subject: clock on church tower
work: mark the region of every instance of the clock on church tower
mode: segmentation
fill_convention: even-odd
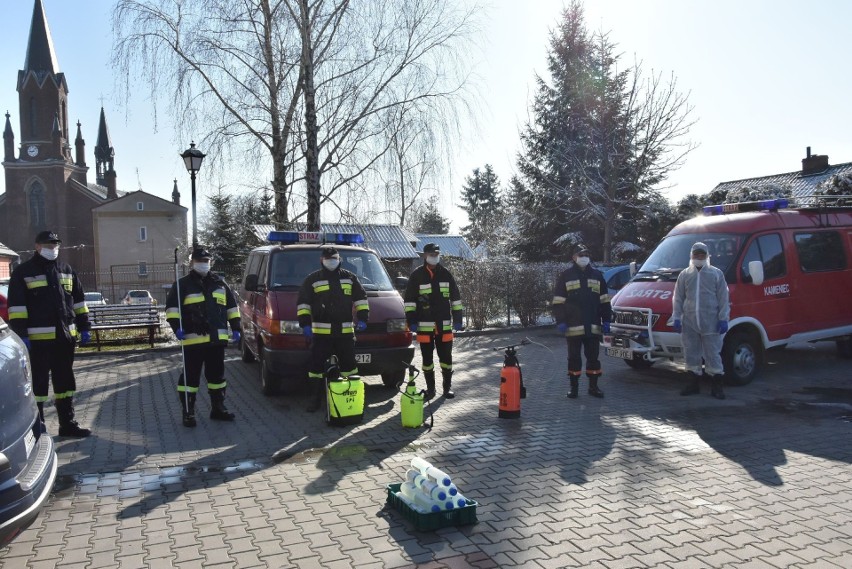
[[[27,149],[27,154],[31,157],[35,157],[37,156],[39,152],[39,148],[35,145],[29,145]]]

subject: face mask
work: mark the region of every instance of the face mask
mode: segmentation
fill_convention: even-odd
[[[706,262],[706,260],[702,259],[693,259],[692,262],[695,267],[700,268],[704,266]]]
[[[322,264],[327,270],[331,271],[336,270],[340,263],[339,259],[330,258],[332,259],[323,259]]]
[[[584,268],[589,265],[590,261],[590,257],[583,256],[577,258],[576,262],[579,267]]]
[[[211,265],[210,263],[193,263],[193,270],[202,275],[206,275],[210,272]]]
[[[44,247],[39,252],[42,257],[46,259],[51,261],[57,259],[59,252],[59,248],[58,246],[52,249]]]
[[[436,255],[438,256],[428,256],[426,257],[426,261],[428,264],[433,266],[438,264],[441,259],[441,255]]]

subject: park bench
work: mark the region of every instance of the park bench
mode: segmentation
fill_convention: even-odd
[[[147,328],[150,346],[153,347],[155,334],[159,329],[161,324],[160,315],[156,305],[104,305],[89,307],[89,319],[91,326],[91,330],[94,335],[98,352],[101,348],[100,332],[110,330],[135,329]]]

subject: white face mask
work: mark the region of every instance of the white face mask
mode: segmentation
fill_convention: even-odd
[[[323,259],[322,264],[327,270],[331,271],[336,270],[340,263],[340,260],[335,258],[330,258],[328,259]]]
[[[579,267],[584,268],[589,265],[590,261],[590,258],[586,256],[582,256],[577,258],[576,262]]]
[[[426,261],[428,264],[433,266],[438,264],[441,260],[441,256],[440,255],[437,255],[433,256],[428,256],[426,257]]]
[[[692,262],[695,267],[700,268],[704,266],[706,262],[706,260],[702,259],[692,259]]]
[[[58,258],[59,250],[59,246],[52,249],[45,247],[41,248],[39,252],[42,257],[48,260],[52,261]]]
[[[209,263],[194,263],[192,269],[203,276],[208,274],[211,268],[211,264]]]

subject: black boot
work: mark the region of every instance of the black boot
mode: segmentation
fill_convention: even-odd
[[[569,375],[570,385],[570,390],[567,397],[574,399],[578,397],[579,377],[575,375]]]
[[[594,397],[599,398],[603,398],[604,394],[598,387],[598,381],[600,374],[596,374],[588,376],[589,381],[589,385],[588,394]]]
[[[234,413],[229,412],[224,403],[225,397],[225,388],[213,390],[209,391],[211,402],[211,409],[210,418],[214,420],[225,421],[233,421],[235,417]]]
[[[426,384],[426,391],[424,394],[424,403],[434,398],[436,394],[435,379],[435,373],[433,369],[428,371],[424,371],[424,377]]]
[[[699,375],[689,371],[689,383],[683,389],[679,394],[683,396],[687,396],[696,394],[700,393]]]
[[[60,426],[58,431],[59,436],[82,438],[88,437],[91,433],[90,429],[81,428],[74,419],[73,397],[68,397],[55,400],[55,404],[57,411]]]
[[[41,402],[37,403],[39,421],[40,423],[40,433],[46,433],[46,427],[44,417],[44,404]]]
[[[325,389],[325,380],[320,378],[313,378],[309,380],[312,383],[311,402],[306,409],[307,412],[312,413],[316,412],[321,408],[324,401]]]
[[[454,398],[455,396],[454,392],[451,390],[452,376],[453,373],[452,370],[442,370],[443,388],[443,394],[445,398],[450,399]]]
[[[185,427],[195,427],[196,425],[195,411],[196,393],[188,392],[179,392],[179,397],[181,405],[182,418],[182,422]]]
[[[711,395],[717,399],[721,400],[725,399],[725,395],[723,389],[723,383],[724,377],[721,373],[716,375],[712,376]]]

